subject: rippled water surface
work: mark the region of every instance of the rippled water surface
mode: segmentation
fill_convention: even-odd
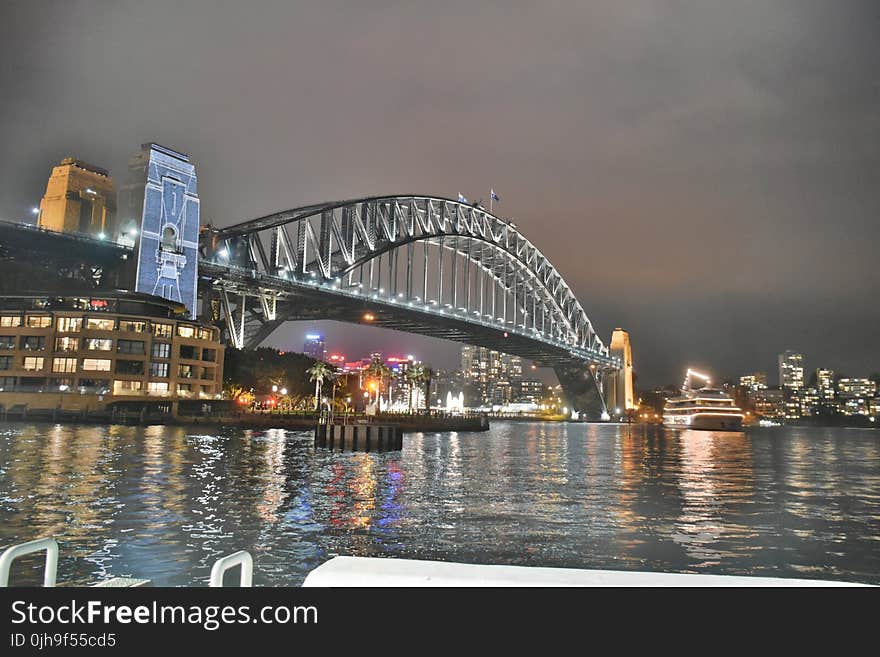
[[[488,433],[411,434],[404,437],[404,451],[384,454],[334,453],[314,449],[306,432],[166,427],[103,427],[0,423],[0,545],[54,535],[61,545],[59,583],[87,584],[109,576],[129,575],[151,579],[156,585],[204,585],[216,557],[247,548],[255,558],[255,585],[298,586],[308,572],[334,554],[392,556],[477,563],[805,577],[880,583],[880,432],[871,430],[778,428],[736,433],[680,432],[612,425],[495,423]],[[38,582],[40,563],[34,558],[14,571],[14,580]]]

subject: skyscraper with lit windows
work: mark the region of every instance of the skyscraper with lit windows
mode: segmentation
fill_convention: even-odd
[[[779,370],[779,384],[783,389],[795,392],[803,390],[804,384],[803,354],[788,350],[778,356]]]

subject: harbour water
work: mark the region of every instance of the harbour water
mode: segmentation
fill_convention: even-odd
[[[880,431],[783,427],[734,433],[689,432],[642,426],[495,422],[488,433],[407,434],[402,453],[333,453],[313,448],[311,432],[226,430],[179,427],[78,426],[17,423],[0,424],[0,546],[52,535],[61,543],[58,584],[88,584],[114,575],[147,578],[157,585],[206,585],[215,558],[245,548],[255,557],[255,585],[298,586],[309,571],[333,555],[385,556],[478,563],[818,578],[880,584]],[[13,572],[13,581],[39,583],[40,560],[32,559]]]

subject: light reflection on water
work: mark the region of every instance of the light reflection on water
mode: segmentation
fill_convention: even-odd
[[[309,432],[222,430],[205,435],[206,428],[0,424],[0,545],[54,535],[61,544],[59,582],[85,584],[102,578],[127,575],[148,578],[158,585],[204,585],[216,557],[247,548],[255,556],[255,584],[298,585],[309,571],[334,554],[379,555],[485,563],[825,578],[880,583],[880,432],[867,430],[782,428],[737,433],[669,432],[658,428],[543,423],[495,423],[489,433],[407,434],[402,453],[373,454],[314,451]],[[14,572],[14,581],[39,582],[39,560],[31,559]]]

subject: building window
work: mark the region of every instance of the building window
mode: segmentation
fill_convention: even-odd
[[[132,360],[118,359],[116,362],[116,373],[131,375],[142,375],[144,372],[144,361]]]
[[[152,357],[157,358],[170,358],[171,345],[169,343],[165,343],[153,342],[151,349],[151,353]]]
[[[86,379],[80,378],[78,386],[80,392],[94,392],[100,394],[104,394],[109,391],[109,381],[105,379]]]
[[[82,369],[85,371],[110,371],[111,367],[111,360],[109,359],[83,358]]]
[[[179,365],[178,370],[178,378],[192,378],[194,374],[194,369],[192,365]]]
[[[169,384],[166,382],[148,382],[148,390],[149,394],[160,395],[167,395],[169,392]]]
[[[0,356],[0,370],[7,370],[12,369],[13,363],[13,356]]]
[[[52,321],[50,316],[28,315],[26,317],[26,326],[30,328],[46,328],[51,326]]]
[[[55,338],[54,351],[57,352],[74,352],[78,350],[79,346],[79,339],[74,337],[59,337]]]
[[[206,361],[215,362],[216,360],[216,350],[207,348],[202,350],[202,360]]]
[[[146,323],[141,321],[123,320],[119,320],[119,330],[127,332],[136,332],[140,333],[146,331]]]
[[[178,333],[178,336],[186,338],[193,338],[195,334],[195,327],[190,325],[179,324],[177,329]]]
[[[96,338],[88,338],[84,340],[85,349],[89,350],[108,351],[112,350],[112,339]]]
[[[86,321],[86,329],[91,330],[112,331],[115,327],[115,320],[106,318],[99,318],[89,317]]]
[[[214,380],[214,368],[205,367],[202,371],[202,376],[200,377],[204,380]]]
[[[178,395],[183,397],[187,397],[191,395],[191,384],[178,384],[177,389]]]
[[[16,336],[0,336],[0,350],[11,350],[16,348]]]
[[[204,340],[212,340],[212,330],[208,328],[201,328],[201,326],[198,330],[198,335],[199,339]]]
[[[142,387],[141,381],[114,380],[113,389],[113,395],[125,395],[139,392]]]
[[[145,352],[144,341],[136,341],[119,339],[117,342],[117,353],[136,354],[144,354]]]
[[[171,338],[173,334],[173,325],[169,324],[157,323],[154,322],[152,325],[154,337],[163,338]]]
[[[44,350],[46,340],[45,336],[22,336],[21,341],[21,349],[29,351]]]
[[[21,316],[12,316],[6,315],[4,316],[0,316],[0,327],[17,327],[21,325]]]
[[[53,358],[52,370],[53,372],[62,373],[71,373],[76,372],[77,358]]]
[[[24,357],[24,369],[30,371],[38,371],[43,369],[44,363],[44,357]]]
[[[157,378],[167,378],[169,370],[169,363],[162,363],[150,362],[150,376]]]
[[[73,386],[74,379],[67,377],[60,378],[52,378],[50,381],[50,386],[58,389],[61,391],[69,391]]]
[[[180,357],[184,359],[191,359],[196,360],[199,356],[199,352],[198,348],[192,346],[186,345],[180,345]]]
[[[0,392],[6,391],[10,391],[14,390],[16,381],[16,377],[4,376],[6,377],[0,377]]]
[[[82,319],[78,317],[59,317],[56,322],[57,332],[80,332],[82,325]]]

